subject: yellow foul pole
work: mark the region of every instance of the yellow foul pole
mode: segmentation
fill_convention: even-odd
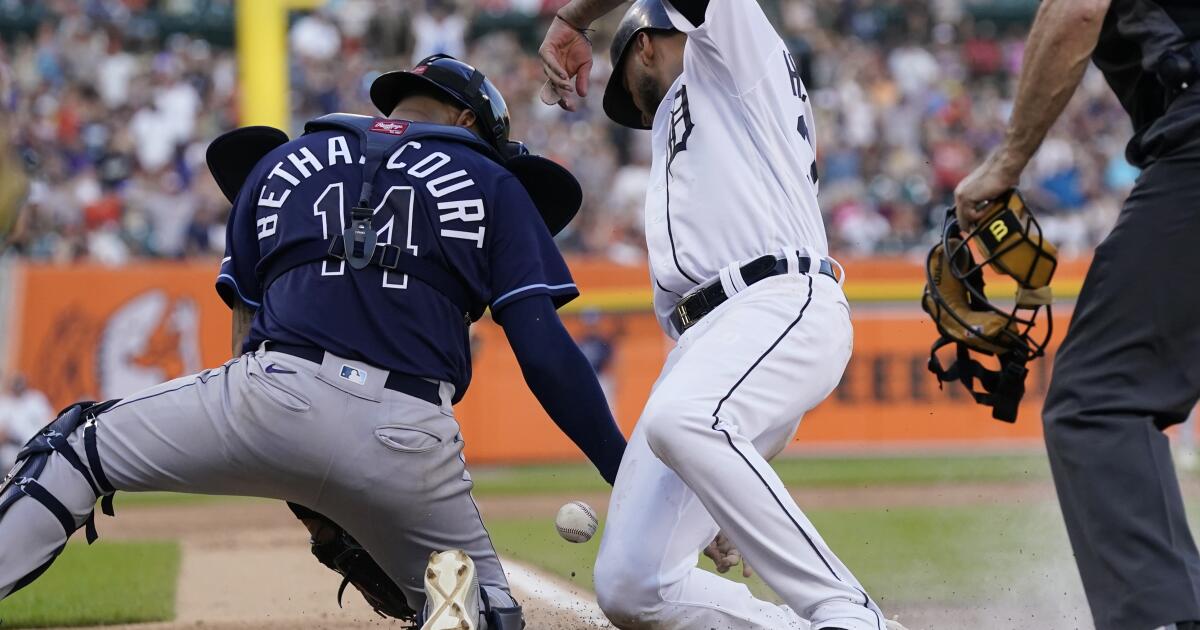
[[[290,9],[313,9],[323,4],[323,0],[237,0],[235,17],[236,43],[238,62],[240,125],[268,125],[287,131],[289,126],[289,95],[287,56],[287,14]]]

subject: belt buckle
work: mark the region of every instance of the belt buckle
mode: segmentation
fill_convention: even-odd
[[[686,306],[686,301],[677,306],[677,311],[679,318],[681,328],[681,332],[686,331],[694,323]]]

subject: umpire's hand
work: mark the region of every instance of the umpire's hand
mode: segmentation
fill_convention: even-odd
[[[1015,165],[1007,156],[1007,152],[1002,147],[990,155],[979,167],[960,182],[955,191],[955,207],[959,226],[964,232],[968,232],[980,218],[989,202],[1000,197],[1018,185],[1022,168]]]

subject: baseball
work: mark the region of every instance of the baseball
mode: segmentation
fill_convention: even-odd
[[[555,521],[557,531],[563,539],[573,543],[581,543],[586,542],[592,538],[598,529],[598,519],[594,510],[588,505],[581,501],[573,501],[564,505],[559,509]]]

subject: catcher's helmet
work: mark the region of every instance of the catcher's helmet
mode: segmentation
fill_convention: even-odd
[[[389,116],[401,100],[415,91],[433,88],[474,112],[484,132],[484,140],[500,151],[506,150],[510,131],[510,120],[507,106],[499,90],[477,69],[448,55],[438,54],[424,59],[411,70],[387,72],[375,79],[370,88],[370,96],[374,104],[385,116]]]
[[[1041,228],[1021,195],[1015,190],[992,203],[976,227],[965,235],[961,231],[953,208],[948,209],[941,240],[929,253],[926,266],[927,283],[922,301],[922,308],[932,316],[941,336],[933,345],[929,366],[940,382],[961,380],[979,403],[993,407],[993,417],[1010,422],[1015,421],[1017,406],[1024,392],[1025,363],[1043,355],[1052,332],[1051,293],[1049,284],[1057,265],[1057,249],[1044,239]],[[1013,279],[1017,283],[1016,297],[1010,309],[991,303],[984,292],[983,271],[986,266]],[[952,343],[957,347],[957,359],[945,370],[937,356],[938,349]],[[989,370],[969,355],[972,351],[997,357],[1001,370]],[[969,246],[973,243],[983,261],[977,264]],[[974,383],[977,378],[983,391],[975,391]]]
[[[643,122],[642,112],[635,106],[631,93],[625,88],[623,81],[623,64],[625,55],[638,33],[649,30],[654,31],[672,32],[676,30],[672,24],[666,9],[661,0],[636,0],[624,16],[617,28],[611,47],[610,54],[612,70],[605,92],[603,102],[604,109],[609,118],[621,125],[637,129],[650,129]]]

